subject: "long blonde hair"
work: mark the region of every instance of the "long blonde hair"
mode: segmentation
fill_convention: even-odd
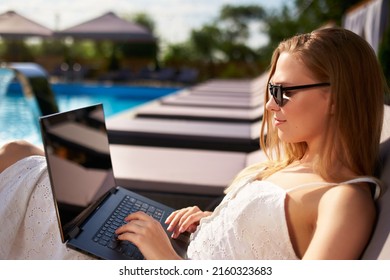
[[[352,32],[341,28],[329,28],[314,31],[310,33],[295,36],[280,43],[274,52],[272,57],[267,84],[274,74],[278,58],[283,51],[293,55],[303,63],[318,81],[330,82],[331,100],[332,116],[329,121],[327,131],[324,132],[323,145],[315,165],[315,172],[327,181],[336,181],[348,179],[334,171],[337,163],[353,172],[357,176],[371,176],[374,171],[375,164],[379,151],[379,145],[383,119],[384,101],[384,94],[387,90],[386,83],[375,53],[368,43],[359,36]],[[251,166],[239,174],[238,179],[251,173],[257,173],[257,179],[263,179],[297,160],[301,159],[305,153],[307,148],[306,143],[283,143],[278,137],[277,130],[272,124],[272,115],[265,109],[261,131],[260,144],[269,159],[267,162]],[[265,105],[270,98],[266,88]]]

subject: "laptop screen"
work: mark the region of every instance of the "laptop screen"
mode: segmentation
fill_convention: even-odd
[[[43,117],[40,119],[42,136],[45,150],[53,193],[54,198],[57,206],[57,215],[59,219],[61,228],[63,232],[61,232],[63,240],[67,239],[68,231],[72,229],[76,217],[80,218],[81,214],[88,206],[92,205],[103,195],[110,189],[115,186],[115,183],[111,161],[103,108],[102,104],[99,104],[66,112]]]

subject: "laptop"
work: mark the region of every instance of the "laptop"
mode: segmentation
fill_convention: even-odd
[[[118,241],[114,232],[118,227],[125,223],[124,218],[132,212],[142,211],[160,221],[165,230],[167,226],[163,223],[174,209],[117,185],[114,177],[105,122],[104,110],[102,103],[90,106],[45,116],[40,118],[40,126],[57,217],[62,240],[67,246],[100,259],[145,259],[135,245],[127,241]],[[186,249],[186,240],[171,239],[172,244],[179,255],[184,256]]]

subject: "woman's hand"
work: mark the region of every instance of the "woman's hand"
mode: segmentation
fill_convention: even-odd
[[[137,212],[132,214],[131,214],[125,218],[126,224],[118,228],[115,232],[118,236],[118,240],[126,240],[131,242],[136,245],[146,259],[150,260],[167,259],[181,259],[176,253],[171,244],[169,238],[161,225],[157,220],[142,212]]]
[[[199,224],[200,220],[205,217],[210,216],[212,212],[205,211],[201,211],[197,206],[193,206],[175,211],[166,219],[165,223],[169,225],[167,230],[172,232],[172,238],[177,238],[181,233],[186,232],[194,233],[196,229]]]

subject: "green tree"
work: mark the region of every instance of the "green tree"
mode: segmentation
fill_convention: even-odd
[[[216,68],[216,64],[225,63],[221,75],[228,77],[242,76],[245,75],[246,70],[233,64],[238,62],[253,63],[257,60],[257,55],[254,50],[247,46],[247,41],[250,35],[249,28],[250,23],[257,21],[259,23],[264,15],[264,9],[260,6],[255,5],[241,6],[224,5],[217,18],[213,21],[204,25],[198,29],[192,30],[188,44],[195,53],[192,57],[196,57],[204,64],[209,73],[208,77],[213,77],[218,74]]]
[[[157,65],[158,63],[157,59],[159,51],[159,47],[157,42],[136,42],[138,43],[133,42],[129,43],[125,42],[116,42],[113,47],[115,50],[115,56],[117,60],[123,57],[151,58]],[[145,13],[138,13],[124,17],[135,23],[144,27],[153,35],[155,30],[155,23],[153,19],[149,15]]]
[[[67,47],[63,41],[63,40],[55,38],[46,38],[48,39],[40,40],[39,44],[35,44],[35,45],[31,47],[34,48],[35,46],[35,51],[34,55],[58,55],[60,56],[67,52]]]
[[[221,31],[216,25],[211,24],[207,24],[197,30],[192,30],[190,37],[190,44],[192,44],[193,48],[196,53],[195,55],[200,59],[208,63],[213,63],[216,57],[216,53],[219,49],[219,46],[222,40],[222,36]]]
[[[269,43],[265,46],[259,49],[260,53],[264,54],[263,58],[269,60],[273,50],[278,44],[281,41],[296,34],[309,32],[331,22],[339,26],[342,24],[342,18],[346,11],[352,6],[361,1],[362,0],[347,0],[343,1],[335,0],[295,0],[293,4],[285,4],[280,8],[276,10],[271,10],[267,11],[264,20],[264,28],[261,30],[269,37]]]
[[[27,45],[25,41],[21,40],[15,40],[9,39],[11,40],[4,40],[3,44],[4,52],[2,55],[2,59],[8,62],[18,62],[33,61],[33,57],[32,52],[28,45]]]
[[[183,43],[169,44],[166,50],[162,59],[165,63],[173,66],[178,67],[183,63],[183,61],[191,62],[195,62],[200,59],[196,55],[196,53],[193,48],[193,45],[188,42]]]
[[[237,43],[245,43],[249,36],[249,24],[254,21],[260,21],[264,18],[265,13],[264,9],[260,6],[256,5],[246,5],[238,6],[226,5],[221,8],[219,19],[221,22],[221,24],[225,26],[224,31],[226,37],[226,41],[229,41]]]
[[[132,21],[146,28],[153,34],[154,34],[155,28],[155,23],[154,21],[148,14],[144,13],[137,13],[133,15],[132,14],[131,19]]]
[[[301,23],[303,27],[309,30],[312,30],[317,28],[330,20],[335,22],[337,25],[341,25],[342,18],[346,11],[348,9],[352,6],[362,1],[363,0],[345,0],[341,1],[337,0],[295,0],[295,8],[297,15],[297,21]]]
[[[261,22],[265,15],[265,11],[262,6],[254,5],[248,5],[238,6],[226,5],[222,7],[219,18],[221,21],[219,25],[224,27],[221,32],[224,40],[220,43],[220,49],[225,55],[228,61],[242,61],[248,63],[256,62],[258,57],[254,50],[246,45],[250,35],[249,26],[252,22]]]
[[[200,62],[197,64],[203,64],[207,70],[207,73],[203,73],[201,76],[205,77],[205,79],[210,78],[215,76],[215,63],[218,59],[219,45],[222,39],[221,35],[221,31],[216,25],[212,24],[207,24],[197,30],[192,30],[189,43],[194,51],[192,57],[196,58]]]

